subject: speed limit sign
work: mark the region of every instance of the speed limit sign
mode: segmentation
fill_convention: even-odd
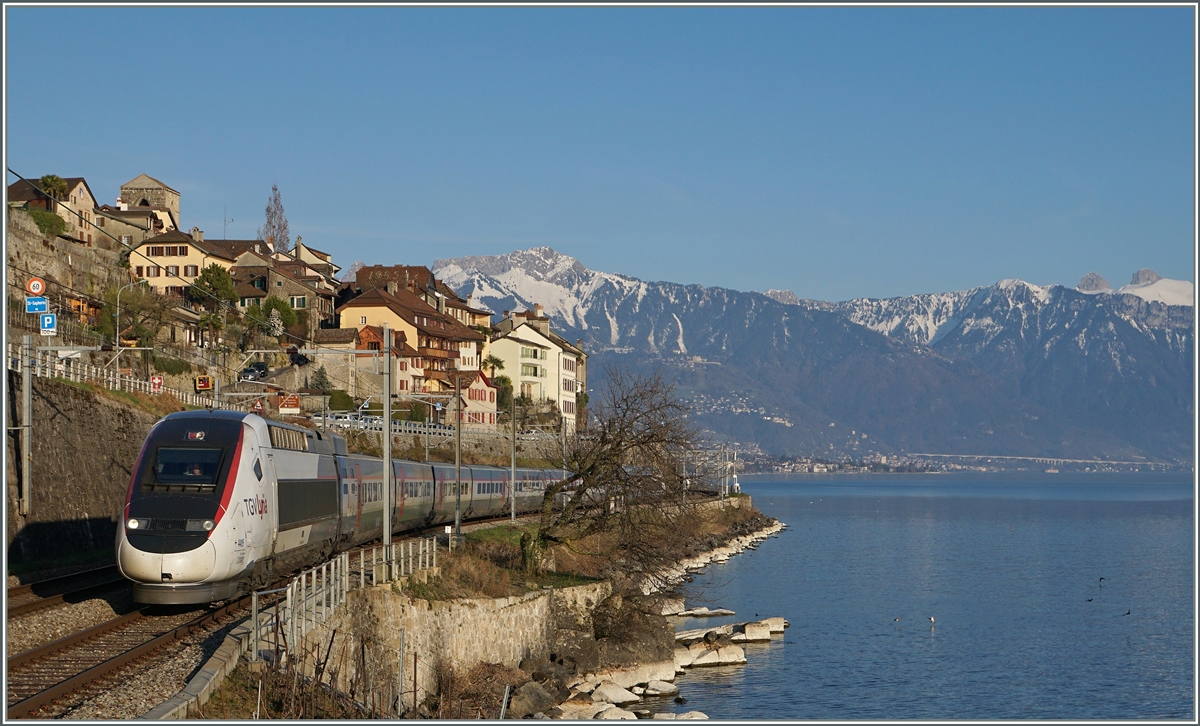
[[[27,282],[27,291],[34,296],[40,296],[45,291],[46,287],[45,281],[38,277],[32,277]]]

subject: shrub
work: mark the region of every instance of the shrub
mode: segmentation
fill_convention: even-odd
[[[335,390],[330,392],[329,405],[329,410],[340,411],[352,410],[356,407],[353,400],[344,390]]]
[[[184,373],[189,373],[193,370],[191,364],[186,361],[170,358],[166,358],[155,356],[152,362],[153,366],[156,371],[170,375],[180,375]]]
[[[55,213],[38,209],[27,210],[42,233],[49,237],[56,237],[66,231],[67,225],[65,220]]]

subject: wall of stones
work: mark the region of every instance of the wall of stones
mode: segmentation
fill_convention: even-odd
[[[18,515],[19,486],[21,477],[19,433],[9,430],[7,440],[7,507],[6,550],[9,564],[75,555],[96,550],[113,550],[118,518],[141,444],[158,417],[62,382],[33,377],[32,495],[29,515]],[[20,375],[8,370],[8,427],[18,424],[21,402]]]
[[[301,667],[308,674],[330,653],[325,671],[342,691],[369,692],[383,704],[394,704],[401,657],[404,663],[403,684],[405,706],[414,706],[414,685],[418,703],[436,691],[438,663],[447,663],[461,674],[479,662],[498,663],[516,668],[522,660],[549,657],[559,623],[588,622],[590,611],[611,593],[611,583],[601,582],[576,587],[541,591],[506,598],[441,601],[412,600],[384,586],[353,591],[332,619],[306,636],[305,647],[311,655]],[[404,636],[403,656],[400,650],[401,632]]]

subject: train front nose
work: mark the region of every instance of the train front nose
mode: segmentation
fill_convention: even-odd
[[[123,576],[139,582],[181,584],[203,582],[212,575],[216,564],[216,550],[212,542],[205,540],[198,547],[180,552],[174,550],[167,538],[154,538],[147,542],[137,542],[142,547],[137,547],[127,538],[122,541],[118,554],[118,563]]]

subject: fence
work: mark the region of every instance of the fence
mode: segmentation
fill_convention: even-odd
[[[437,541],[434,537],[396,542],[389,549],[382,545],[360,549],[356,553],[344,552],[321,565],[302,572],[284,588],[252,592],[252,661],[262,658],[266,652],[272,654],[273,662],[278,663],[285,659],[295,661],[301,657],[305,636],[332,616],[351,590],[391,582],[437,566]],[[261,609],[262,598],[275,595],[273,607]]]
[[[30,364],[32,375],[43,378],[61,378],[69,381],[94,383],[111,390],[143,393],[153,395],[164,393],[176,397],[182,404],[200,407],[221,407],[249,411],[249,405],[218,401],[213,398],[187,391],[165,386],[156,391],[150,381],[136,379],[107,368],[92,365],[73,358],[59,358],[56,351],[33,349]],[[20,344],[10,341],[7,346],[7,369],[20,373],[26,363]]]

